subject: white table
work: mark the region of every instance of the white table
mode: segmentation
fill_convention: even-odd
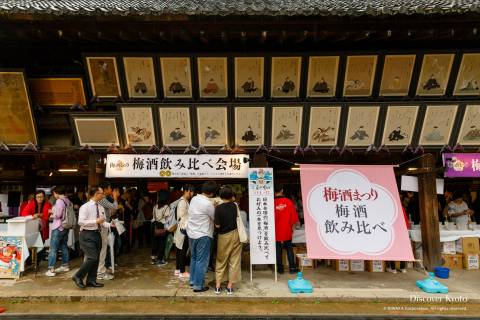
[[[480,237],[480,230],[440,230],[440,242],[455,241],[461,238],[472,237]],[[409,230],[410,237],[413,242],[421,242],[422,240],[421,235],[421,231],[420,229],[416,229],[414,230]]]

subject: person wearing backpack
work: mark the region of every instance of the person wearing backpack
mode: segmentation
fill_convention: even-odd
[[[69,271],[69,250],[67,245],[69,232],[73,226],[69,225],[69,217],[71,218],[67,211],[70,209],[73,213],[73,205],[65,195],[65,188],[61,186],[52,188],[53,195],[56,200],[55,204],[51,210],[50,210],[53,221],[51,228],[50,245],[48,260],[48,269],[45,275],[52,278],[57,273]],[[62,253],[62,265],[57,269],[55,269],[55,265],[57,258],[57,253],[59,249]]]

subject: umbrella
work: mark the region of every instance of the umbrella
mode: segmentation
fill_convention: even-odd
[[[108,242],[110,249],[111,266],[112,270],[112,274],[114,274],[115,270],[114,254],[114,250],[115,236],[109,227],[108,240]]]

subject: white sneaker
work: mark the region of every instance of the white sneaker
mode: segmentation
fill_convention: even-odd
[[[50,269],[44,274],[48,277],[53,277],[57,275]]]
[[[65,272],[71,271],[70,270],[68,266],[62,266],[56,269],[55,270],[56,273]]]
[[[174,274],[175,276],[179,276],[180,274],[180,270],[176,269],[178,270],[175,270]]]
[[[188,279],[190,278],[190,274],[187,272],[183,273],[182,272],[179,276],[180,279]]]
[[[403,273],[407,273],[407,270],[405,269],[400,269],[400,272]]]
[[[395,274],[398,272],[394,269],[388,268],[386,268],[386,271],[391,273]]]
[[[106,273],[100,273],[102,274],[97,274],[97,280],[113,280],[114,278],[114,276],[110,274]]]

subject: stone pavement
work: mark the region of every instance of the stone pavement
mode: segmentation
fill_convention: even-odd
[[[224,292],[218,297],[211,291],[199,294],[192,293],[187,280],[180,280],[173,275],[175,261],[171,260],[167,266],[159,267],[150,265],[149,251],[145,249],[134,255],[124,256],[119,259],[120,266],[113,281],[104,281],[106,287],[99,289],[88,288],[84,290],[78,289],[70,279],[80,263],[78,258],[72,262],[72,271],[50,278],[45,276],[45,261],[36,277],[30,271],[18,280],[0,280],[0,301],[44,301],[57,302],[68,301],[72,302],[85,301],[145,301],[163,298],[175,299],[179,301],[210,297],[216,299],[238,299],[243,301],[264,299],[270,301],[293,301],[298,298],[330,302],[340,301],[407,302],[423,297],[430,298],[440,296],[444,299],[445,295],[429,295],[422,292],[415,286],[415,281],[425,278],[425,274],[412,270],[404,274],[357,272],[338,272],[324,266],[313,269],[304,269],[304,277],[313,283],[315,291],[311,294],[291,294],[288,289],[287,280],[296,277],[288,274],[279,275],[278,282],[274,282],[274,274],[269,268],[254,271],[253,283],[251,283],[248,269],[243,270],[243,281],[236,286],[235,296],[227,296]],[[450,279],[441,281],[449,287],[449,298],[459,298],[468,303],[480,303],[480,271],[452,271]],[[214,287],[214,273],[208,272],[209,287]]]

